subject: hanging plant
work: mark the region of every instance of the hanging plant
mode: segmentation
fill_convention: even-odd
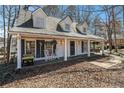
[[[54,43],[52,44],[57,44],[57,41],[55,40],[51,41]]]
[[[45,44],[49,44],[54,45],[52,44],[57,44],[56,40],[51,40],[53,41],[45,41]]]

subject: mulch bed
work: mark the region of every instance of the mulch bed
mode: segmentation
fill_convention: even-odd
[[[32,68],[24,69],[17,73],[14,73],[14,80],[10,82],[7,82],[0,87],[34,87],[32,88],[41,87],[51,87],[58,88],[56,87],[67,88],[73,88],[80,87],[78,88],[88,87],[86,88],[93,87],[124,87],[124,64],[119,64],[116,68],[116,65],[114,68],[106,69],[99,67],[90,63],[89,62],[89,61],[96,60],[106,60],[104,59],[109,57],[100,58],[96,57],[95,59],[93,58],[87,58],[87,60],[82,59],[74,60],[67,62],[56,63],[54,64],[50,64],[42,66],[36,66]]]

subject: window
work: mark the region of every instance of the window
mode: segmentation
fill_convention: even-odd
[[[69,24],[65,24],[65,29],[69,31],[70,31],[70,25]]]
[[[56,40],[55,42],[53,41],[46,41],[45,46],[45,56],[50,56],[54,55],[55,57],[56,53]]]
[[[46,41],[45,51],[47,51],[47,56],[52,56],[53,50],[53,46],[50,42],[49,40],[47,43]]]
[[[86,28],[83,28],[83,31],[86,32]]]
[[[81,44],[82,54],[84,51],[84,42],[82,40]]]
[[[26,41],[26,54],[30,54],[34,56],[35,56],[35,41]]]

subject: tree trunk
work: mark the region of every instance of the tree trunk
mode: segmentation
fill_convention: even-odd
[[[6,63],[6,31],[5,24],[6,26],[5,21],[5,8],[3,4],[3,20],[4,32],[4,60]]]
[[[8,33],[7,42],[7,63],[11,62],[10,61],[10,43],[8,42],[12,41],[9,39],[11,39],[9,33]],[[10,6],[9,10],[8,14],[9,12],[8,21],[8,32],[10,31],[10,24],[11,12],[11,6]]]
[[[112,21],[113,19],[112,23],[112,27],[114,34],[114,40],[115,52],[117,52],[117,46],[116,37],[116,33],[115,29],[116,31],[115,26],[115,18],[114,9],[114,5],[112,8]]]
[[[20,10],[20,6],[19,5],[19,9],[18,12],[16,8],[18,7],[15,7],[15,12],[14,16],[12,20],[12,24],[10,26],[10,20],[11,14],[9,16],[8,19],[8,31],[10,31],[10,27],[13,27],[15,23],[16,18],[19,14]],[[12,34],[11,36],[8,32],[7,46],[7,62],[10,62],[10,50],[11,44]],[[10,10],[10,14],[11,12]]]

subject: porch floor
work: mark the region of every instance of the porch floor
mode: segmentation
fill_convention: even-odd
[[[84,59],[84,60],[88,58],[88,55],[86,54],[82,54],[84,55],[79,55],[71,57],[68,57],[67,61],[64,61],[64,58],[63,57],[59,58],[57,58],[50,60],[46,61],[44,60],[40,60],[34,61],[34,65],[30,66],[25,66],[22,68],[30,68],[31,67],[45,65],[52,64],[64,62],[72,61],[74,60],[79,61],[83,59]],[[89,57],[96,58],[95,56],[101,55],[99,54],[92,53],[90,54],[91,56]]]

